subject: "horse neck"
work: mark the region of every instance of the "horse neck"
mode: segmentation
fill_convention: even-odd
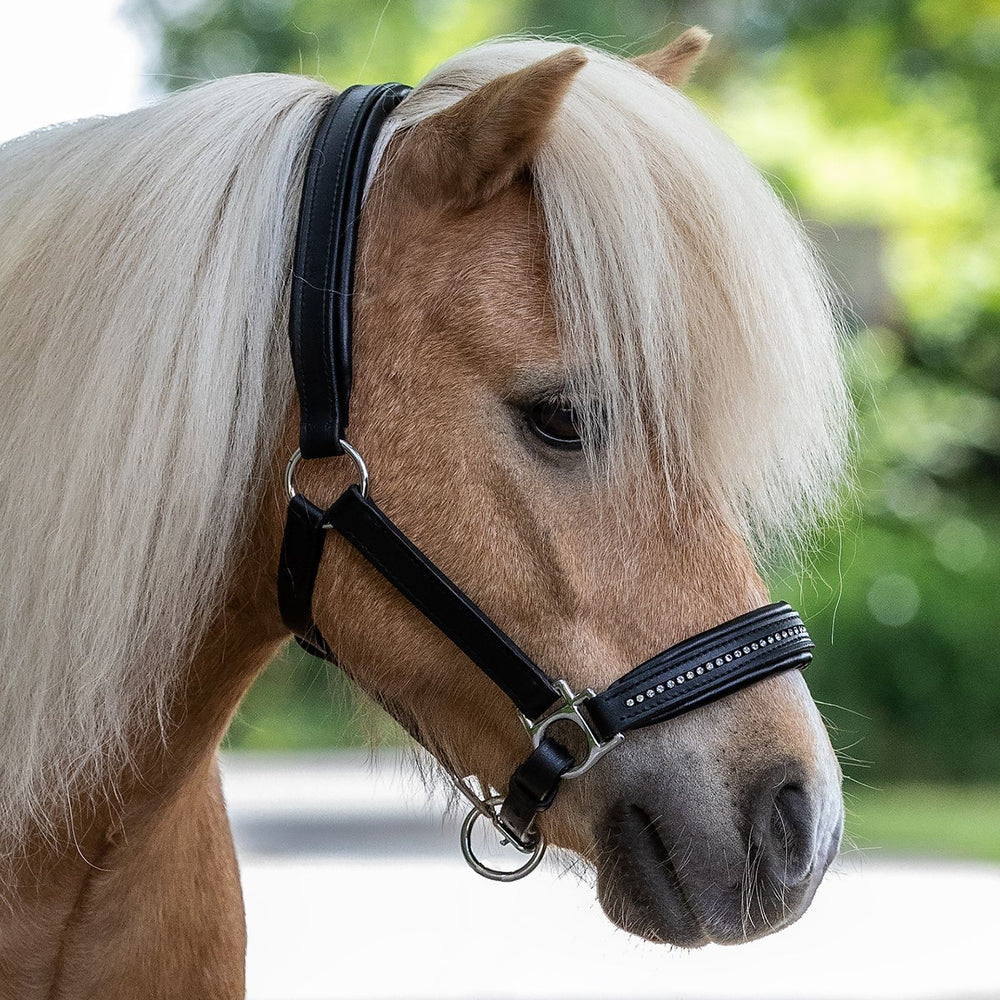
[[[159,730],[135,734],[134,761],[128,773],[118,776],[113,792],[90,790],[78,796],[72,831],[57,839],[37,837],[3,886],[6,906],[0,907],[0,1000],[101,995],[106,1000],[147,995],[242,997],[245,942],[242,900],[232,839],[219,782],[217,747],[243,694],[283,641],[271,587],[263,586],[267,568],[233,575],[239,582],[191,660],[174,707],[175,725],[165,740]]]

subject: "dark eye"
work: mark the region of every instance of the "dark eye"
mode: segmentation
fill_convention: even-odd
[[[527,413],[529,426],[534,434],[547,445],[566,450],[580,450],[583,446],[581,427],[576,410],[569,401],[559,398],[541,400],[531,405]]]

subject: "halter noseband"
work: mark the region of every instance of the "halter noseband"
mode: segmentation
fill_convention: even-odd
[[[773,604],[747,613],[670,647],[624,675],[599,694],[588,688],[576,693],[564,680],[554,681],[457,586],[408,539],[370,497],[365,462],[346,439],[351,378],[352,297],[356,239],[369,163],[382,125],[410,89],[398,84],[351,87],[333,100],[314,137],[306,170],[294,259],[289,328],[290,347],[300,408],[300,445],[289,461],[285,479],[289,501],[278,574],[278,596],[282,619],[301,646],[316,657],[335,659],[312,617],[312,595],[328,529],[337,531],[395,588],[474,662],[512,700],[531,738],[534,750],[512,775],[505,796],[478,797],[463,781],[457,785],[474,805],[463,824],[462,853],[478,873],[504,882],[524,876],[538,864],[546,847],[534,821],[555,799],[561,780],[581,776],[622,741],[628,731],[672,718],[777,672],[808,665],[814,646],[801,619],[787,604]],[[294,473],[299,460],[345,455],[354,459],[361,483],[350,487],[324,511],[295,490]],[[472,828],[483,817],[529,859],[516,871],[500,871],[484,865],[471,850]],[[587,748],[579,761],[547,731],[557,721],[577,727]]]

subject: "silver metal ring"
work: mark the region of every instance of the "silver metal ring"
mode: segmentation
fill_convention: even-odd
[[[345,440],[341,439],[339,443],[344,452],[352,459],[357,469],[359,477],[359,488],[363,497],[368,497],[369,481],[369,474],[367,466],[359,452]],[[294,483],[294,475],[296,467],[302,459],[301,450],[297,448],[291,455],[286,467],[284,481],[286,492],[289,500],[293,499],[298,495]]]
[[[340,439],[339,443],[344,452],[351,457],[355,464],[359,475],[359,488],[363,497],[368,497],[369,481],[369,474],[367,466],[359,452],[349,443],[345,439]]]
[[[285,488],[289,500],[293,499],[297,496],[297,492],[294,486],[294,471],[302,457],[300,449],[296,448],[293,452],[287,464],[285,472]]]
[[[537,842],[530,848],[524,848],[515,841],[505,836],[503,842],[510,845],[523,854],[530,854],[528,860],[520,867],[509,871],[490,867],[481,861],[474,853],[471,842],[472,832],[478,819],[491,819],[484,809],[474,806],[466,816],[462,824],[460,841],[462,853],[469,866],[478,874],[490,880],[501,882],[511,882],[516,881],[530,874],[540,863],[545,853],[546,843],[540,833]],[[502,796],[494,796],[484,800],[483,805],[491,809],[495,814],[503,803]]]

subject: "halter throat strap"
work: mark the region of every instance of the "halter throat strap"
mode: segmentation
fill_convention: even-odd
[[[564,680],[553,680],[393,523],[368,494],[368,475],[362,458],[346,441],[351,383],[352,294],[357,237],[365,185],[382,126],[409,89],[397,83],[350,88],[333,100],[317,128],[306,167],[294,257],[289,322],[289,339],[300,413],[299,449],[291,457],[286,475],[289,503],[279,562],[278,599],[283,622],[304,649],[319,657],[335,660],[312,615],[313,593],[328,531],[335,530],[505,693],[523,720],[534,750],[512,776],[505,796],[476,796],[460,784],[474,805],[463,827],[463,850],[471,865],[485,876],[507,882],[533,869],[545,848],[536,826],[537,816],[554,802],[561,780],[582,775],[623,740],[627,731],[667,720],[777,672],[806,666],[814,647],[798,615],[785,603],[760,608],[677,644],[637,666],[599,695],[589,689],[575,693]],[[349,488],[326,510],[295,491],[294,473],[298,460],[346,455],[356,462],[362,482]],[[482,864],[471,851],[471,829],[478,817],[486,819],[530,859],[516,872],[499,872]],[[556,726],[575,726],[587,747],[579,760],[556,738]]]

